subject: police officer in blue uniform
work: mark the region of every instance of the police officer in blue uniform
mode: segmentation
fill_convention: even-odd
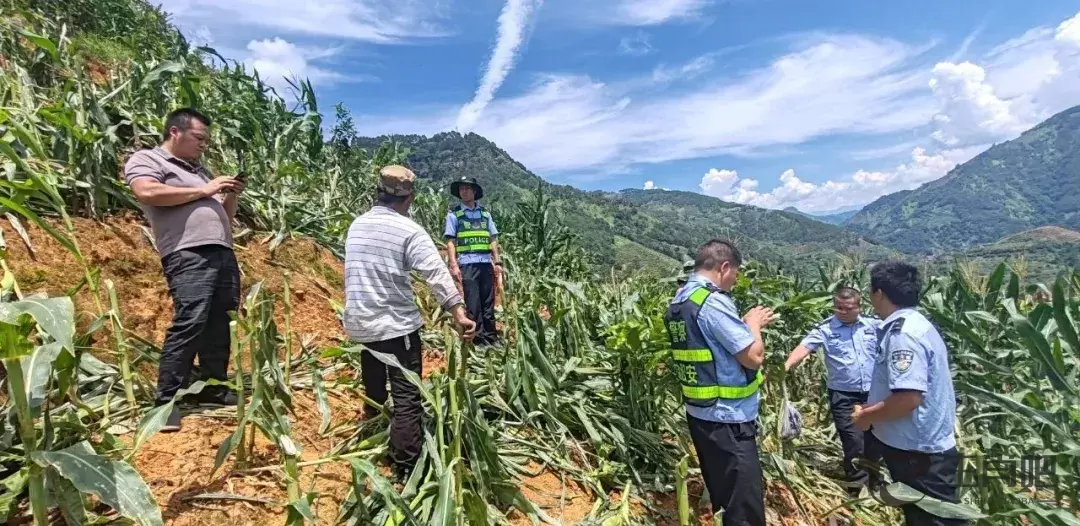
[[[446,217],[444,236],[448,253],[448,266],[452,276],[461,285],[468,315],[478,325],[474,343],[480,346],[496,345],[500,339],[497,329],[494,307],[497,274],[502,274],[501,256],[497,238],[499,233],[490,212],[480,205],[479,200],[484,197],[484,190],[475,178],[461,178],[450,185],[450,193],[460,199],[461,203],[449,211]]]
[[[762,377],[759,370],[764,359],[764,345],[760,330],[774,320],[774,313],[768,308],[754,307],[741,319],[730,293],[735,283],[742,258],[737,248],[728,241],[712,240],[702,246],[696,254],[693,272],[669,305],[665,320],[672,348],[672,369],[679,378],[691,436],[715,514],[723,513],[723,525],[728,526],[763,526],[765,522],[763,479],[756,440],[759,393]]]
[[[868,398],[877,350],[877,332],[881,320],[860,314],[861,294],[857,289],[842,286],[833,293],[833,304],[834,314],[813,328],[787,358],[785,369],[790,370],[823,347],[827,376],[827,386],[831,413],[843,450],[844,470],[847,477],[849,494],[856,496],[867,483],[870,477],[865,470],[855,465],[853,460],[864,456],[864,431],[856,427],[851,418],[855,404],[865,404]]]
[[[871,431],[866,435],[868,456],[882,456],[893,480],[907,485],[927,495],[947,502],[958,503],[958,473],[961,460],[954,435],[955,415],[955,397],[945,343],[932,323],[915,309],[920,299],[921,283],[917,268],[904,262],[889,261],[876,264],[871,271],[871,301],[877,314],[884,319],[879,335],[879,346],[869,398],[865,406],[857,405],[851,417],[861,429]],[[902,508],[908,526],[946,525],[966,525],[967,521],[939,518],[910,503]]]

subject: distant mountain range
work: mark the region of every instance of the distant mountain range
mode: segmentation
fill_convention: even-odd
[[[793,209],[773,210],[731,203],[697,193],[660,190],[586,191],[545,182],[490,141],[476,134],[443,133],[430,137],[414,135],[392,137],[411,151],[408,162],[421,177],[442,186],[463,176],[475,177],[485,186],[488,204],[508,207],[523,200],[540,185],[552,196],[555,209],[591,250],[598,266],[670,271],[704,241],[717,236],[734,238],[752,257],[806,270],[841,253],[856,253],[869,260],[900,254],[934,256],[934,262],[957,257],[984,260],[1030,254],[1046,265],[1073,265],[1069,251],[1080,246],[1069,229],[1080,229],[1080,105],[1052,117],[1013,140],[993,146],[967,163],[957,166],[943,178],[914,189],[883,196],[862,209],[815,215]],[[386,137],[358,139],[356,145],[364,148],[379,145]]]
[[[915,189],[885,196],[870,204],[844,224],[852,230],[884,244],[912,253],[951,253],[998,241],[1006,236],[1043,226],[1054,225],[1071,229],[1080,229],[1080,105],[1054,116],[1024,133],[1016,139],[996,145],[969,161],[956,167],[944,177]]]
[[[794,207],[788,207],[783,210],[786,211],[801,214],[816,220],[835,225],[843,225],[851,218],[861,210],[857,209],[832,213],[811,213],[803,212]]]
[[[812,270],[817,264],[843,253],[857,253],[869,259],[882,257],[890,252],[888,248],[876,245],[845,229],[804,215],[735,204],[693,192],[653,190],[626,190],[619,192],[584,191],[571,187],[547,183],[490,141],[478,135],[447,132],[430,137],[413,135],[391,137],[410,151],[408,162],[418,176],[443,187],[464,176],[476,177],[486,190],[485,204],[495,206],[511,206],[524,199],[541,184],[553,199],[554,207],[566,224],[580,236],[593,255],[598,266],[653,270],[668,273],[692,254],[695,248],[712,237],[721,236],[735,239],[744,251],[755,258],[804,270]],[[376,146],[388,137],[360,138],[355,145],[366,148]]]

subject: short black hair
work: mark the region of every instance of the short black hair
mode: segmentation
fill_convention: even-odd
[[[861,299],[861,293],[858,289],[848,286],[839,286],[833,293],[834,298],[845,300],[856,300]]]
[[[391,194],[382,190],[377,190],[377,203],[381,205],[392,206],[405,202],[409,197],[409,195],[401,196]]]
[[[729,241],[720,239],[711,239],[700,247],[695,255],[694,266],[694,270],[715,270],[719,269],[723,262],[727,262],[736,268],[742,266],[742,257],[740,253],[733,243]]]
[[[168,140],[169,136],[169,130],[174,126],[179,128],[180,130],[185,131],[189,128],[192,120],[197,120],[207,127],[211,126],[212,121],[209,117],[195,109],[189,107],[185,107],[171,111],[166,117],[163,131],[162,132],[162,141]]]
[[[870,288],[871,292],[880,290],[895,306],[902,308],[913,307],[919,304],[921,289],[921,278],[917,267],[902,261],[885,261],[874,265],[871,271],[871,283]]]

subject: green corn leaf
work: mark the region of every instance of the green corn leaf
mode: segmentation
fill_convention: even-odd
[[[322,378],[322,371],[317,364],[313,364],[311,373],[312,377],[312,383],[316,397],[317,406],[321,416],[321,421],[319,431],[320,434],[325,434],[329,428],[331,421],[331,411]]]
[[[67,525],[72,526],[81,526],[88,523],[85,505],[81,493],[71,482],[63,478],[53,469],[47,469],[46,474],[46,486],[48,491],[58,507]]]
[[[317,518],[311,506],[317,496],[314,492],[304,495],[299,499],[288,504],[288,516],[286,519],[286,524],[303,524],[303,519],[313,523],[317,522]]]
[[[938,517],[955,519],[976,520],[986,518],[986,515],[965,505],[945,502],[922,493],[901,482],[896,482],[880,488],[880,496],[882,501],[889,506],[898,507],[913,504],[927,512]]]
[[[18,33],[22,36],[47,52],[54,62],[59,62],[59,49],[56,43],[47,37],[30,32],[19,28]]]
[[[6,523],[14,512],[18,511],[18,506],[21,499],[19,497],[26,488],[29,480],[29,468],[24,466],[1,481],[0,484],[6,491],[0,494],[0,521]]]
[[[1042,365],[1047,377],[1055,389],[1069,393],[1075,396],[1077,392],[1075,387],[1070,384],[1065,372],[1054,359],[1052,349],[1044,336],[1029,320],[1021,318],[1013,320],[1014,325],[1026,341],[1028,350],[1036,361]]]
[[[34,452],[33,461],[41,466],[53,468],[64,478],[70,481],[79,491],[93,495],[125,517],[142,526],[164,526],[160,510],[149,489],[134,469],[127,463],[110,460],[95,453],[89,442],[83,441],[65,449],[57,451],[42,451]]]
[[[1077,334],[1076,325],[1071,318],[1066,307],[1067,298],[1066,294],[1067,286],[1063,278],[1059,278],[1054,284],[1052,294],[1052,304],[1054,316],[1058,327],[1058,331],[1062,338],[1068,345],[1074,356],[1080,356],[1080,339]]]
[[[52,373],[53,364],[64,348],[59,342],[54,342],[36,348],[31,356],[22,358],[22,368],[27,376],[25,383],[27,399],[32,411],[39,409],[47,396],[46,390]]]
[[[64,348],[74,351],[74,306],[71,298],[65,296],[56,298],[38,299],[27,299],[20,301],[5,303],[0,303],[0,321],[7,324],[18,325],[20,316],[27,314],[33,317],[41,329]]]
[[[456,457],[447,466],[439,480],[438,495],[433,515],[429,524],[436,526],[451,525],[456,524],[458,512],[457,505],[455,501],[455,473],[454,466],[462,460]]]
[[[392,507],[394,511],[403,514],[408,521],[407,524],[420,524],[421,521],[414,515],[410,507],[394,489],[391,483],[379,473],[375,466],[366,460],[355,458],[351,458],[350,463],[354,471],[368,477],[371,481],[376,494],[385,501],[388,507]]]
[[[145,90],[153,84],[157,82],[162,78],[170,74],[178,73],[184,70],[185,66],[182,62],[174,61],[169,61],[161,64],[146,74],[143,78],[139,90],[141,91]]]
[[[154,408],[144,414],[137,428],[132,441],[132,446],[126,458],[130,460],[147,440],[159,432],[166,425],[168,417],[177,401],[188,395],[201,393],[208,383],[204,381],[196,381],[190,387],[178,391],[170,402]],[[216,385],[221,383],[213,381]]]

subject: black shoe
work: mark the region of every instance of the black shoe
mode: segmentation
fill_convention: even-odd
[[[195,396],[195,400],[202,405],[235,406],[238,404],[238,397],[234,391],[221,389],[221,390],[204,391]]]
[[[170,413],[166,420],[166,424],[161,428],[161,432],[169,433],[173,432],[177,432],[181,430],[181,416],[179,408],[174,404]]]

